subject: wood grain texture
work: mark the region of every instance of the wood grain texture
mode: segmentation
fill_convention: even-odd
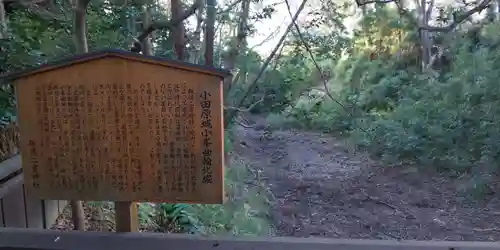
[[[2,180],[7,177],[20,170],[21,168],[21,157],[18,155],[15,156],[10,158],[4,161],[0,162],[0,180]]]
[[[27,228],[26,219],[26,215],[24,197],[24,193],[23,189],[22,184],[12,188],[10,192],[4,196],[2,200],[3,205],[3,209],[5,221],[5,227],[10,227]]]
[[[2,198],[8,195],[14,190],[19,187],[22,187],[24,179],[24,178],[23,174],[19,174],[16,176],[12,177],[12,178],[5,181],[4,183],[0,184],[0,198]]]
[[[27,192],[42,199],[72,200],[93,200],[173,202],[216,204],[223,202],[223,130],[221,77],[190,70],[175,68],[133,60],[109,57],[95,60],[19,78],[15,83],[18,102],[19,128],[23,138],[21,142],[22,161]]]
[[[44,207],[43,211],[44,213],[44,228],[49,229],[50,229],[58,217],[59,216],[59,212],[58,201],[56,200],[43,200],[42,204]]]
[[[60,213],[59,201],[44,201],[27,192],[23,185],[24,181],[24,174],[18,171],[21,169],[21,156],[16,156],[0,163],[0,176],[3,177],[0,187],[0,227],[13,227],[46,228],[50,228]],[[61,201],[60,206],[66,205],[67,201]]]
[[[25,192],[24,194],[25,196],[26,221],[28,229],[29,228],[45,228],[43,216],[44,216],[43,211],[42,200],[39,199],[35,197],[33,197]]]
[[[209,237],[186,235],[150,233],[116,233],[94,232],[61,232],[49,230],[14,229],[0,228],[0,248],[5,247],[63,250],[107,250],[111,249],[130,250],[144,249],[153,250],[162,250],[167,249],[186,250],[190,249],[203,250],[302,250],[418,250],[486,250],[500,249],[500,243],[494,242],[464,242],[442,241],[402,241],[380,240],[333,239],[319,238],[314,237],[306,238],[278,237],[250,237],[246,238],[224,237]]]
[[[4,219],[3,206],[3,199],[0,199],[0,227],[5,227]]]
[[[139,224],[138,209],[137,204],[132,202],[115,202],[115,212],[116,228],[116,232],[137,232],[139,228]]]

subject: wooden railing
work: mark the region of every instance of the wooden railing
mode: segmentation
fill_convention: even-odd
[[[57,218],[67,204],[67,201],[49,200],[42,200],[31,196],[24,191],[24,180],[21,165],[21,156],[15,156],[4,161],[0,162],[0,227],[36,228],[51,228]]]
[[[232,237],[222,238],[212,238],[187,235],[148,233],[121,233],[87,232],[62,232],[51,230],[1,228],[0,233],[0,249],[9,249],[68,250],[169,250],[298,250],[487,250],[500,249],[500,243],[488,242],[465,242],[409,241],[362,240],[311,238],[260,238],[236,238]]]

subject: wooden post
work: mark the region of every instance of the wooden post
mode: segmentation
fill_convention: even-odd
[[[210,204],[221,204],[224,200],[222,89],[220,81],[228,75],[227,71],[148,56],[116,50],[105,50],[70,58],[55,64],[45,65],[30,73],[26,71],[4,78],[15,81],[18,104],[17,116],[20,121],[19,131],[25,143],[21,143],[21,156],[41,162],[49,162],[59,171],[69,173],[64,180],[48,168],[43,168],[28,161],[22,161],[26,192],[43,199],[66,200],[113,201],[116,206],[116,226],[118,232],[133,232],[139,229],[137,201],[156,201]],[[148,103],[143,105],[135,102],[128,102],[126,106],[132,109],[132,117],[121,119],[110,117],[106,130],[96,123],[83,127],[87,119],[100,120],[111,112],[115,114],[122,112],[122,106],[111,105],[106,108],[95,109],[90,107],[107,107],[107,102],[102,103],[102,98],[118,100],[140,99],[148,96],[153,100],[163,99],[168,92],[184,93],[176,106],[176,110],[187,110],[179,113]],[[65,123],[50,112],[63,108],[65,116],[75,115],[75,111],[65,108],[66,103],[47,104],[41,98],[71,98],[77,95],[79,90],[91,93],[92,97],[82,101],[84,108],[78,110],[79,126],[60,126],[55,130],[48,130],[37,121],[44,118],[59,124]],[[196,172],[196,177],[182,182],[183,192],[163,192],[165,182],[173,183],[174,177],[164,172],[163,156],[148,152],[165,152],[171,149],[191,151],[189,158],[175,154],[174,159],[183,160],[183,166],[176,167],[187,178]],[[54,147],[44,147],[43,137],[63,138],[72,132],[96,140],[83,148],[81,143],[74,143],[68,146],[64,140],[54,141]],[[166,123],[184,124],[190,132],[188,137],[169,138],[161,124]],[[67,165],[64,158],[54,160],[49,157],[60,152],[58,148],[77,153],[74,157],[81,159],[76,166]],[[156,126],[145,126],[142,122],[138,128],[134,121],[153,119]],[[181,84],[165,85],[165,79],[183,79]],[[42,72],[50,73],[50,77],[40,80],[31,76],[40,76]],[[108,153],[103,157],[87,157],[98,151]],[[130,152],[129,160],[118,159],[125,152]],[[127,130],[129,142],[124,144],[123,130]],[[105,139],[93,136],[96,132],[107,135]],[[44,112],[32,112],[45,104]],[[175,126],[167,129],[174,133],[179,129]],[[96,178],[95,173],[103,173],[103,178]],[[138,77],[137,74],[146,74],[146,78]],[[131,130],[127,123],[135,123]],[[201,146],[191,141],[202,141]],[[141,170],[124,172],[124,169]],[[88,186],[90,179],[94,189]],[[146,182],[142,189],[136,188]],[[51,86],[43,83],[51,81]],[[152,133],[156,136],[143,136]],[[192,164],[203,161],[204,164]],[[153,173],[157,178],[150,178]]]
[[[116,232],[134,232],[138,231],[139,224],[138,217],[138,213],[137,204],[134,202],[115,202],[115,214]]]

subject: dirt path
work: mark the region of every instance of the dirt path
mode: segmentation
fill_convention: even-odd
[[[457,194],[457,183],[435,174],[425,174],[406,168],[383,168],[367,158],[349,152],[341,141],[330,136],[316,133],[287,131],[274,131],[268,136],[264,130],[240,127],[236,129],[238,144],[235,149],[254,168],[261,171],[274,196],[272,211],[272,219],[278,235],[305,237],[313,236],[345,238],[398,239],[434,240],[500,240],[500,201],[491,197],[481,201],[470,202]]]

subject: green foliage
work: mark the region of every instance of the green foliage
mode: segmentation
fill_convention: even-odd
[[[6,73],[42,64],[61,57],[66,57],[74,52],[74,48],[72,34],[72,20],[68,18],[49,20],[39,17],[24,9],[18,9],[8,16],[9,20],[9,39],[0,40],[0,73]],[[125,40],[124,32],[120,22],[122,18],[116,11],[117,7],[112,5],[108,2],[94,2],[88,7],[87,24],[89,33],[88,38],[90,50],[100,49],[106,47],[122,47]],[[15,116],[14,99],[13,92],[10,88],[4,87],[0,91],[0,116],[2,120]],[[66,11],[69,17],[71,16],[67,7],[60,5],[61,10]]]
[[[0,66],[0,72],[5,71],[11,71],[33,66],[50,61],[60,57],[66,57],[74,52],[72,32],[73,23],[68,6],[60,6],[68,18],[49,20],[41,18],[24,9],[19,9],[8,16],[9,20],[9,39],[0,41],[2,47],[0,54],[5,53],[5,57],[1,56],[0,58],[5,59]],[[101,2],[92,2],[87,11],[87,22],[89,49],[91,50],[100,49],[106,47],[124,47],[126,32],[124,28],[122,15],[115,10],[119,7],[111,5],[109,2]]]
[[[238,160],[232,163],[231,167],[226,169],[225,174],[225,183],[228,200],[223,205],[205,205],[175,204],[159,203],[161,204],[144,203],[140,204],[139,213],[142,224],[159,231],[197,234],[222,235],[226,234],[235,235],[267,235],[271,232],[267,217],[268,203],[267,192],[264,187],[257,185],[250,185],[244,184],[256,180],[253,172],[242,162]]]
[[[391,111],[377,118],[366,126],[368,132],[356,132],[365,146],[377,144],[376,150],[384,154],[402,158],[413,159],[421,162],[448,168],[461,172],[480,165],[497,166],[500,149],[497,142],[499,133],[498,127],[500,114],[498,109],[499,87],[497,83],[498,73],[495,69],[499,64],[500,54],[486,46],[481,46],[476,50],[470,53],[467,41],[461,41],[455,49],[455,58],[453,62],[451,71],[442,78],[430,75],[421,75],[413,78],[410,88],[400,88],[401,96]]]
[[[260,184],[256,175],[241,159],[235,158],[230,167],[225,169],[225,183],[227,195],[227,201],[221,205],[195,205],[191,207],[192,211],[197,214],[201,225],[201,233],[213,235],[268,235],[272,233],[268,218],[269,203],[267,189]]]
[[[162,203],[158,204],[148,203],[141,203],[139,209],[139,215],[141,224],[158,231],[169,232],[176,232],[196,234],[201,234],[264,235],[268,235],[270,231],[270,226],[267,219],[268,202],[267,192],[265,188],[259,184],[255,186],[256,178],[255,173],[240,159],[234,156],[229,167],[225,167],[225,187],[227,200],[224,204],[218,205],[174,204]],[[225,143],[225,150],[229,153],[231,148],[230,133],[226,132],[224,137]]]
[[[191,213],[187,210],[190,208],[190,204],[173,204],[161,203],[156,205],[156,215],[157,225],[159,225],[161,229],[168,231],[182,232],[189,233],[197,233],[199,230],[198,226],[199,224],[195,213]]]
[[[397,26],[398,22],[392,22],[396,17],[383,9],[376,9],[372,15],[367,15],[361,22],[366,28],[356,32],[350,43],[354,45],[345,56],[331,64],[327,69],[334,73],[328,84],[335,101],[326,96],[320,100],[309,90],[296,99],[294,104],[283,110],[281,115],[268,116],[269,120],[291,123],[305,128],[320,129],[331,132],[341,132],[350,136],[360,146],[389,161],[405,160],[440,169],[455,174],[472,173],[475,179],[474,186],[476,190],[484,190],[484,173],[498,172],[500,165],[500,103],[499,74],[497,69],[500,65],[500,54],[496,48],[499,44],[498,23],[492,23],[482,27],[478,44],[458,31],[442,35],[442,40],[449,41],[445,50],[451,62],[444,69],[420,71],[412,54],[394,55],[395,48],[411,48],[414,33],[410,26]],[[391,38],[391,26],[402,28],[406,38],[398,40]],[[367,56],[366,50],[377,53],[377,57],[371,61]],[[302,82],[294,80],[291,85],[301,85]]]

